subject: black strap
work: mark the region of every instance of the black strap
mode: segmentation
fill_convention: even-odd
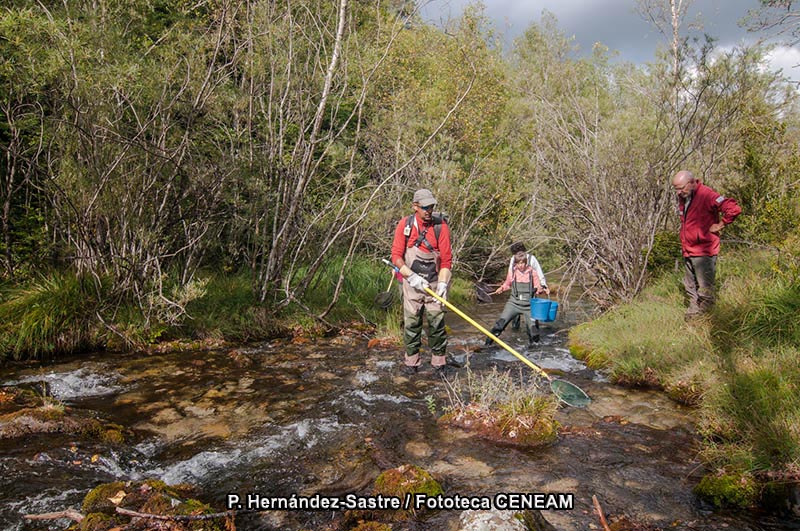
[[[420,232],[417,239],[413,245],[417,247],[424,243],[432,253],[434,250],[425,238],[428,230],[431,226],[428,226]],[[414,219],[414,214],[413,214],[406,217],[406,226],[409,230],[405,240],[404,249],[408,248],[408,241],[410,233],[410,227],[412,226]],[[434,232],[437,245],[441,229],[441,224],[434,224]]]
[[[529,272],[529,278],[528,282],[530,287],[529,288],[529,296],[533,298],[534,292],[534,285],[532,279],[534,272],[532,266]],[[514,277],[516,276],[515,271],[514,273],[512,269],[512,296],[519,297],[519,291]]]
[[[429,227],[425,227],[422,231],[420,231],[416,240],[413,245],[416,247],[418,247],[424,243],[428,247],[431,252],[434,252],[430,245],[425,239]]]

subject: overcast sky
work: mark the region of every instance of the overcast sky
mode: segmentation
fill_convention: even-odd
[[[487,15],[493,22],[494,26],[504,37],[507,47],[513,39],[521,35],[531,23],[540,21],[543,9],[553,13],[566,36],[573,36],[582,53],[590,53],[594,43],[601,42],[613,51],[618,51],[620,59],[640,64],[654,59],[656,47],[666,43],[666,37],[636,12],[637,0],[483,0]],[[740,20],[747,15],[748,10],[758,8],[759,0],[693,0],[687,21],[702,24],[702,31],[694,31],[689,34],[700,36],[706,33],[716,38],[718,47],[729,49],[739,44],[754,42],[764,35],[750,33],[739,26]],[[424,20],[439,25],[448,20],[460,16],[464,6],[473,2],[469,0],[429,0],[427,4],[422,0],[421,14]],[[800,47],[791,48],[779,45],[770,58],[773,68],[782,68],[784,73],[793,80],[800,80],[800,67],[795,67],[800,61]]]

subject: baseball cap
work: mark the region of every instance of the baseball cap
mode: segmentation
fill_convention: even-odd
[[[413,202],[418,204],[422,207],[427,207],[431,205],[435,205],[437,202],[431,191],[427,189],[420,189],[415,192],[413,199]]]

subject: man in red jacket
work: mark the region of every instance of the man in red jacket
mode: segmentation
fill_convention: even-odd
[[[451,278],[452,256],[449,227],[443,219],[434,219],[433,210],[437,202],[432,193],[427,188],[415,191],[412,204],[414,213],[401,219],[396,226],[391,255],[393,264],[397,267],[403,277],[404,321],[404,342],[406,351],[402,371],[409,376],[415,374],[421,364],[419,351],[422,344],[421,338],[424,312],[428,323],[427,338],[432,357],[431,363],[437,373],[445,376],[447,337],[444,319],[444,306],[435,298],[426,292],[425,288],[432,289],[441,299],[446,299],[449,282]]]
[[[715,278],[716,260],[720,247],[720,231],[741,213],[741,209],[735,200],[721,195],[695,178],[691,172],[683,170],[676,173],[672,180],[672,185],[677,197],[681,224],[680,237],[685,266],[684,286],[689,299],[689,305],[686,312],[687,320],[698,316],[710,310],[715,301]]]

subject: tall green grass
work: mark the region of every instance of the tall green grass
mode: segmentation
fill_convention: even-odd
[[[334,258],[322,269],[301,305],[291,305],[277,312],[274,302],[260,303],[254,295],[252,276],[248,273],[221,274],[213,271],[201,272],[190,293],[170,276],[162,280],[165,292],[185,306],[186,313],[175,312],[175,305],[160,305],[158,296],[140,301],[111,299],[108,287],[95,288],[93,281],[68,272],[53,272],[18,286],[0,285],[0,357],[39,357],[107,347],[112,349],[141,348],[160,341],[178,339],[220,339],[237,342],[266,339],[286,334],[298,326],[309,331],[320,329],[316,316],[326,309],[333,295],[343,258]],[[339,300],[325,319],[330,323],[343,325],[355,321],[372,325],[384,336],[401,337],[402,315],[402,298],[398,282],[392,280],[390,289],[395,293],[394,302],[387,310],[375,303],[376,296],[387,289],[391,278],[389,269],[379,262],[365,258],[355,258],[346,268]],[[469,281],[456,280],[449,297],[461,305],[473,292]]]
[[[392,273],[390,269],[378,261],[362,257],[354,257],[344,269],[338,303],[331,310],[328,319],[335,321],[363,320],[380,325],[386,312],[374,303],[375,296],[386,289],[390,282]],[[319,312],[323,311],[332,300],[344,258],[340,256],[331,258],[319,272],[315,282],[307,292],[304,301],[311,308]],[[394,282],[390,289],[395,291],[395,300],[399,301],[398,283]]]
[[[186,307],[186,314],[181,323],[168,331],[169,335],[179,338],[206,339],[221,339],[244,342],[271,338],[284,333],[284,327],[272,313],[268,306],[259,302],[254,294],[252,277],[249,273],[223,274],[207,272],[200,275],[206,280],[203,296],[190,301]]]
[[[680,282],[677,274],[672,273],[661,278],[630,304],[615,308],[593,321],[576,326],[570,333],[570,348],[574,355],[585,360],[590,367],[607,370],[612,380],[620,384],[663,387],[676,399],[686,403],[696,403],[713,376],[712,364],[705,355],[708,348],[708,331],[703,327],[688,327],[684,322]]]
[[[24,357],[37,357],[73,352],[95,347],[99,341],[99,329],[96,314],[99,307],[97,292],[91,280],[67,272],[51,274],[34,279],[24,285],[4,289],[0,305],[0,359],[10,356],[18,359]]]
[[[676,399],[698,405],[698,428],[704,440],[701,456],[712,471],[697,489],[716,503],[740,505],[755,503],[758,490],[751,486],[768,477],[795,477],[800,469],[800,300],[800,280],[795,269],[784,264],[781,257],[762,252],[740,252],[727,255],[720,263],[718,278],[718,302],[712,313],[705,319],[684,324],[680,279],[677,273],[662,277],[630,304],[613,310],[593,321],[576,327],[570,334],[571,349],[591,364],[608,372],[614,381],[634,385],[654,385],[664,388]]]

